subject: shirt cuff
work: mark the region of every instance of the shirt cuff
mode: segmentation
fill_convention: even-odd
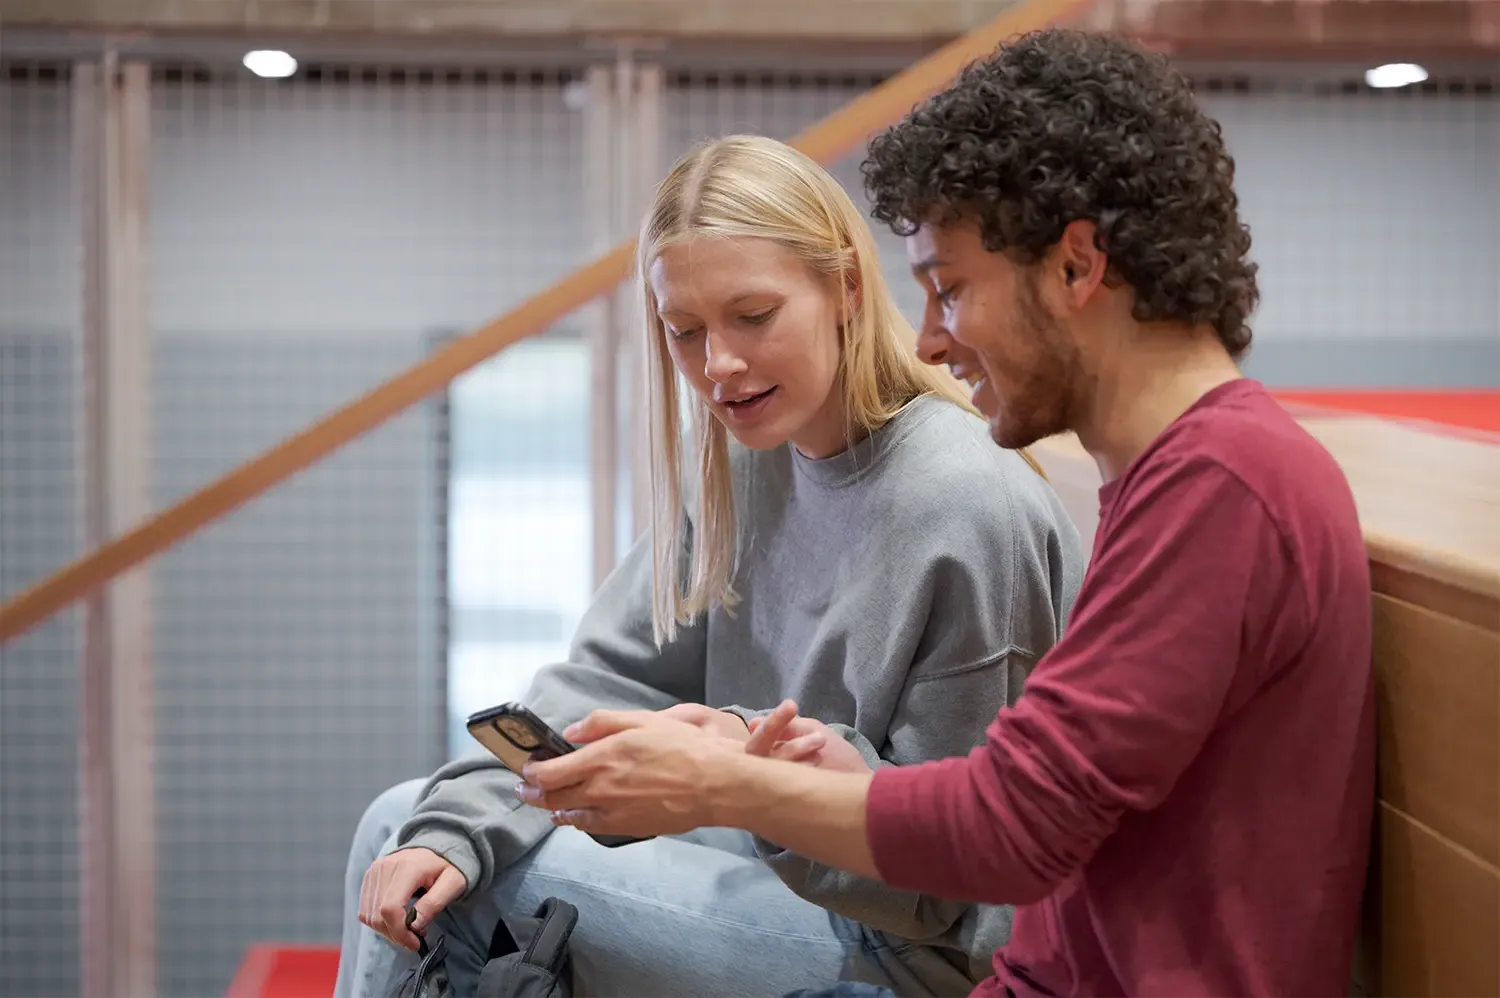
[[[931,806],[924,798],[932,780],[931,764],[905,767],[887,766],[876,770],[867,795],[866,812],[866,836],[873,860],[882,879],[895,887],[910,890],[920,889],[916,882],[921,862],[939,847],[926,826],[924,808]]]
[[[472,892],[481,877],[481,864],[476,851],[467,836],[460,832],[439,826],[421,826],[407,834],[403,833],[400,837],[397,851],[414,848],[425,848],[439,855],[456,868],[464,876],[466,883],[465,897]]]

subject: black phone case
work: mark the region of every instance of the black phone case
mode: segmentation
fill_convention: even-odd
[[[513,702],[474,713],[465,723],[471,735],[502,762],[506,767],[519,776],[527,761],[553,758],[573,752],[576,748],[525,706]],[[612,848],[644,840],[639,838],[588,833],[599,844]]]

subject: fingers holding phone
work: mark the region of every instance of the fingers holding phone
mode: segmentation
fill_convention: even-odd
[[[575,746],[523,704],[507,703],[472,714],[466,722],[469,732],[510,770],[518,776],[522,776],[529,762],[558,758],[575,752]],[[631,844],[641,840],[633,837],[588,832],[596,842],[610,848]],[[725,715],[737,724],[741,723],[736,718]]]

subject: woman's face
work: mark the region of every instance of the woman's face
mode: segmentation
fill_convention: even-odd
[[[799,258],[773,241],[749,238],[695,237],[669,246],[652,263],[647,276],[675,366],[739,442],[753,449],[770,449],[789,441],[809,457],[822,458],[843,450],[847,443],[843,407],[835,386],[840,360],[840,301],[833,282],[812,272]]]

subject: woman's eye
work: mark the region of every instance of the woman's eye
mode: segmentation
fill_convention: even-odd
[[[690,328],[681,330],[668,327],[668,335],[675,340],[685,340],[691,338],[698,330]]]
[[[774,308],[743,316],[743,321],[751,325],[762,325],[769,321],[777,312]]]

